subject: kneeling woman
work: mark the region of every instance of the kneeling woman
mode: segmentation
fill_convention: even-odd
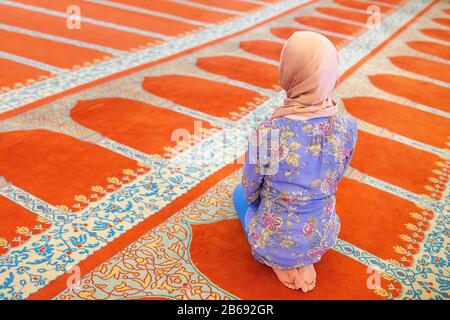
[[[237,212],[241,219],[255,258],[260,262],[272,267],[278,278],[288,288],[309,291],[315,287],[316,277],[314,266],[321,258],[324,253],[334,245],[340,229],[340,222],[335,210],[335,195],[338,183],[346,171],[352,156],[356,140],[356,121],[347,115],[337,113],[338,107],[330,96],[338,81],[338,53],[333,44],[324,36],[313,32],[301,31],[293,34],[284,46],[281,56],[280,69],[281,86],[286,92],[287,97],[283,106],[276,110],[271,119],[259,124],[249,139],[249,147],[246,157],[242,184],[236,188],[233,198]]]

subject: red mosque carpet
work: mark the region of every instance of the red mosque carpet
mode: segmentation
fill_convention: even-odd
[[[16,0],[0,2],[0,299],[449,299],[450,288],[448,261],[450,199],[448,178],[450,169],[450,7],[447,1],[419,0],[282,0],[69,0]],[[342,111],[358,118],[359,140],[352,164],[337,192],[337,210],[343,224],[339,241],[317,266],[318,280],[316,289],[306,294],[283,288],[269,269],[253,260],[231,201],[232,190],[240,182],[240,158],[245,149],[245,137],[258,122],[268,117],[282,97],[278,84],[278,59],[283,42],[296,30],[313,30],[324,34],[340,49],[341,77],[336,93]],[[76,8],[81,13],[80,28],[68,28],[68,20],[76,18]],[[188,132],[188,141],[174,140],[173,132]]]

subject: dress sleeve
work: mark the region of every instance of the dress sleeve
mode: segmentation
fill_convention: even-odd
[[[245,155],[245,161],[243,169],[242,185],[246,198],[249,203],[253,203],[255,201],[260,197],[260,193],[263,182],[264,179],[259,166],[258,151],[258,143],[257,130],[255,130],[249,138],[247,151]]]
[[[341,180],[350,165],[353,156],[356,143],[357,139],[357,126],[356,122],[357,121],[352,118],[349,124],[349,129],[347,137],[344,146],[344,154],[345,158],[343,167],[339,174],[338,179]]]

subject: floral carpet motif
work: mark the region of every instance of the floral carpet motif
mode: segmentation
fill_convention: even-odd
[[[450,288],[449,258],[450,166],[449,33],[450,9],[446,1],[421,0],[217,1],[200,5],[194,1],[137,2],[130,6],[126,1],[6,1],[0,2],[0,34],[9,40],[0,45],[0,119],[0,299],[448,299]],[[284,98],[278,87],[278,59],[283,42],[296,30],[313,30],[324,34],[339,48],[341,80],[335,94],[341,110],[358,118],[359,138],[352,163],[337,192],[337,209],[342,225],[339,240],[317,265],[319,276],[317,289],[305,295],[282,287],[269,269],[253,260],[231,201],[231,192],[240,181],[240,165],[249,133],[259,122],[267,118]],[[61,15],[69,2],[80,6],[84,14],[80,33],[57,27],[67,22]],[[183,132],[187,141],[173,140],[173,133]]]

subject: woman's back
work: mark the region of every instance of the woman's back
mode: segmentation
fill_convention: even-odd
[[[326,118],[317,118],[304,121],[296,120],[285,117],[266,122],[258,126],[258,130],[279,130],[279,138],[276,142],[270,139],[271,148],[269,152],[273,152],[270,156],[277,160],[276,168],[273,173],[265,176],[265,184],[274,189],[269,191],[281,193],[288,188],[313,199],[322,199],[335,193],[337,185],[346,169],[352,154],[356,137],[356,124],[353,118],[340,114]]]
[[[248,217],[248,233],[255,257],[259,260],[264,259],[264,263],[277,267],[314,263],[334,242],[339,229],[339,221],[335,213],[335,201],[334,196],[338,184],[349,164],[356,139],[356,121],[347,115],[338,114],[331,117],[313,119],[302,121],[284,117],[261,123],[256,129],[250,144],[257,143],[250,147],[244,171],[243,187],[247,195],[251,195],[252,191],[257,192],[261,201],[257,211]],[[259,182],[260,190],[253,190],[252,185],[256,186]],[[262,257],[271,257],[271,262]],[[300,257],[297,253],[308,253]]]
[[[233,200],[239,217],[244,227],[255,258],[262,263],[272,267],[279,280],[288,288],[309,291],[315,287],[316,275],[314,264],[319,261],[324,253],[334,245],[340,229],[340,223],[335,211],[335,194],[337,186],[350,162],[356,140],[356,121],[349,116],[338,114],[339,108],[337,102],[332,99],[332,92],[337,86],[339,77],[338,70],[339,54],[332,42],[323,35],[310,31],[297,31],[284,44],[280,57],[280,85],[286,95],[282,105],[275,109],[269,120],[260,124],[250,138],[241,185],[237,187],[233,193]]]

